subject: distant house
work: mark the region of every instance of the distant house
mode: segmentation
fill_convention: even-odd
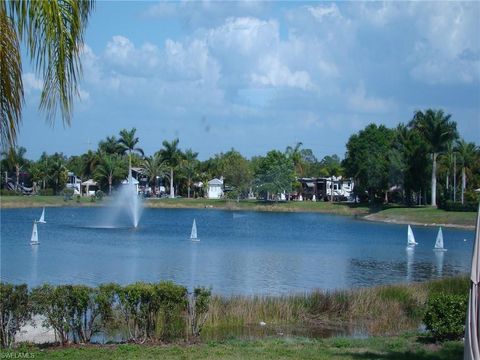
[[[135,187],[136,192],[138,195],[139,191],[139,182],[136,178],[132,176],[132,182]],[[123,185],[129,185],[129,179],[127,178],[120,183]]]
[[[299,192],[298,199],[301,195],[304,200],[329,200],[333,192],[334,199],[337,201],[353,201],[354,197],[353,196],[354,183],[352,179],[345,179],[340,176],[336,177],[305,178],[300,178],[296,179],[301,183],[303,189]]]
[[[223,197],[224,196],[224,192],[223,188],[224,184],[223,177],[219,179],[215,178],[209,181],[208,182],[207,193],[207,197],[210,199],[218,199]]]
[[[70,188],[74,190],[74,194],[76,195],[80,195],[81,193],[81,186],[82,182],[80,178],[76,176],[73,172],[68,172],[68,178],[66,186],[68,188]]]
[[[84,189],[82,192],[84,195],[89,196],[95,196],[95,195],[97,188],[97,181],[96,183],[93,179],[89,179],[86,181],[81,183],[81,184]]]

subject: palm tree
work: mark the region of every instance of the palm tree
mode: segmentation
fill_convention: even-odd
[[[26,150],[24,147],[11,147],[8,152],[3,153],[6,158],[10,168],[15,170],[16,179],[15,188],[17,192],[19,189],[19,184],[20,172],[23,167],[26,163],[26,159],[24,157]]]
[[[111,155],[118,154],[122,154],[123,152],[123,148],[119,143],[119,142],[115,136],[108,136],[104,139],[106,140],[101,140],[98,145],[98,150],[103,153]]]
[[[131,156],[132,152],[136,152],[141,154],[143,157],[144,153],[143,150],[135,145],[137,145],[139,141],[139,138],[135,136],[136,128],[132,128],[131,130],[122,129],[119,134],[120,136],[118,143],[123,151],[123,153],[127,153],[129,157],[129,168],[131,168]]]
[[[304,173],[304,164],[302,150],[301,152],[300,147],[304,144],[301,142],[297,142],[295,146],[293,147],[289,146],[287,147],[285,152],[288,158],[290,158],[293,162],[296,173],[298,177],[302,177]]]
[[[78,92],[77,84],[81,76],[80,54],[83,43],[83,38],[88,19],[94,5],[93,0],[85,0],[27,1],[0,1],[0,119],[1,123],[0,132],[2,147],[15,147],[18,130],[21,120],[24,97],[20,48],[20,42],[24,41],[28,55],[36,67],[36,74],[43,79],[43,88],[39,108],[46,113],[47,119],[53,123],[58,108],[60,108],[63,123],[69,125],[72,115],[73,101]]]
[[[82,171],[82,176],[87,178],[93,175],[98,164],[100,160],[99,154],[96,152],[91,151],[93,150],[88,150],[88,152],[82,155],[83,168]]]
[[[164,149],[159,150],[158,154],[160,155],[162,159],[166,162],[170,169],[170,198],[175,198],[173,185],[174,181],[174,169],[176,169],[180,163],[183,156],[181,151],[178,147],[179,140],[178,138],[170,142],[164,140],[162,144]]]
[[[456,126],[456,122],[450,120],[451,114],[445,115],[442,110],[435,110],[429,109],[424,112],[418,110],[414,115],[413,119],[410,123],[411,126],[419,131],[429,147],[429,151],[432,155],[431,191],[431,206],[437,207],[436,201],[437,165],[437,158],[439,154],[446,150],[447,144],[458,137]]]
[[[192,179],[195,175],[196,174],[198,159],[197,161],[198,152],[193,152],[192,148],[185,151],[184,156],[182,163],[182,166],[184,171],[187,178],[187,197],[190,198]]]
[[[114,178],[121,176],[122,168],[122,163],[117,155],[102,154],[100,161],[98,165],[95,170],[95,177],[99,180],[106,179],[108,183],[109,187],[109,195],[111,195],[112,189],[112,185]]]
[[[62,160],[60,159],[54,159],[50,164],[49,169],[49,173],[51,177],[53,179],[54,187],[54,191],[57,195],[59,186],[66,181],[68,177],[67,170]]]
[[[475,160],[476,156],[478,156],[478,147],[472,142],[467,143],[465,140],[461,139],[456,142],[456,150],[458,154],[460,159],[460,163],[462,167],[462,178],[461,195],[461,199],[462,205],[464,202],[464,195],[466,187],[466,168],[468,168],[472,165]]]
[[[165,162],[158,153],[153,156],[145,158],[143,162],[142,171],[145,176],[149,179],[149,182],[154,184],[154,190],[156,186],[156,182],[157,178],[165,177],[168,173],[167,166],[166,162]],[[155,193],[156,195],[156,190]]]

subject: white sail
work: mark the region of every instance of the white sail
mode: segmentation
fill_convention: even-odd
[[[37,228],[37,223],[38,222],[34,221],[32,233],[31,238],[30,244],[32,245],[36,245],[39,244]]]
[[[40,223],[46,223],[45,218],[45,206],[42,211],[42,213],[40,219],[37,221]]]
[[[435,245],[434,250],[441,251],[446,251],[446,249],[444,249],[443,237],[443,233],[441,227],[440,227],[436,238],[436,242]]]
[[[197,230],[196,223],[195,219],[194,219],[192,227],[190,239],[193,241],[199,241],[199,239],[197,237]]]
[[[408,226],[408,246],[413,246],[417,244],[418,244],[415,240],[415,238],[412,230],[409,224]]]

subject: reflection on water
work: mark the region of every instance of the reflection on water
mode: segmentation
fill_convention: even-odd
[[[172,280],[191,289],[197,286],[211,287],[214,293],[226,295],[237,294],[247,295],[262,294],[273,295],[304,292],[314,289],[332,290],[400,282],[420,281],[468,272],[470,266],[473,232],[454,229],[444,229],[444,239],[448,252],[433,253],[437,229],[425,227],[414,227],[416,239],[419,243],[411,253],[406,252],[406,226],[359,221],[349,217],[307,213],[288,213],[232,212],[207,209],[198,210],[176,209],[145,209],[138,229],[132,230],[128,217],[115,228],[95,228],[108,214],[109,208],[50,208],[49,221],[38,228],[40,243],[37,250],[29,244],[32,220],[38,215],[36,209],[2,209],[0,221],[1,240],[1,280],[35,286],[45,282],[56,283],[81,283],[92,285],[108,282],[129,283],[136,281],[149,281]],[[202,240],[196,244],[188,240],[194,217]]]
[[[412,247],[408,247],[406,248],[407,266],[407,274],[406,276],[407,282],[411,282],[412,280],[412,271],[414,259],[414,250]]]
[[[437,275],[439,278],[442,277],[443,273],[443,269],[444,265],[443,266],[444,260],[444,252],[442,251],[434,251],[434,252],[436,259],[436,271]]]

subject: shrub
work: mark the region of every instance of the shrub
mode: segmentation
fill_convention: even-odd
[[[64,198],[65,201],[70,200],[71,200],[74,194],[74,190],[71,188],[65,188],[62,192],[62,194]]]
[[[13,345],[15,335],[26,322],[31,319],[31,310],[29,304],[29,298],[28,289],[26,284],[16,285],[0,283],[0,314],[1,318],[0,325],[0,344],[2,348],[10,347]]]
[[[7,189],[0,189],[0,195],[3,196],[14,196],[19,194],[16,191]]]
[[[478,208],[478,202],[470,201],[463,204],[461,202],[457,202],[449,201],[449,200],[445,202],[445,210],[448,211],[455,211],[472,212],[476,212]]]
[[[54,194],[54,190],[51,188],[47,188],[45,189],[40,189],[38,192],[39,195],[46,196],[53,196]]]
[[[97,190],[95,194],[96,199],[100,201],[102,200],[105,195],[103,191],[101,190]]]
[[[211,290],[209,289],[203,288],[195,288],[193,293],[189,297],[188,310],[190,330],[192,335],[196,337],[200,336],[200,333],[206,321],[211,297]]]
[[[463,337],[466,311],[468,302],[468,297],[465,295],[437,294],[430,297],[427,302],[427,306],[424,321],[426,327],[432,334],[435,340],[439,341],[448,340],[455,340]]]

